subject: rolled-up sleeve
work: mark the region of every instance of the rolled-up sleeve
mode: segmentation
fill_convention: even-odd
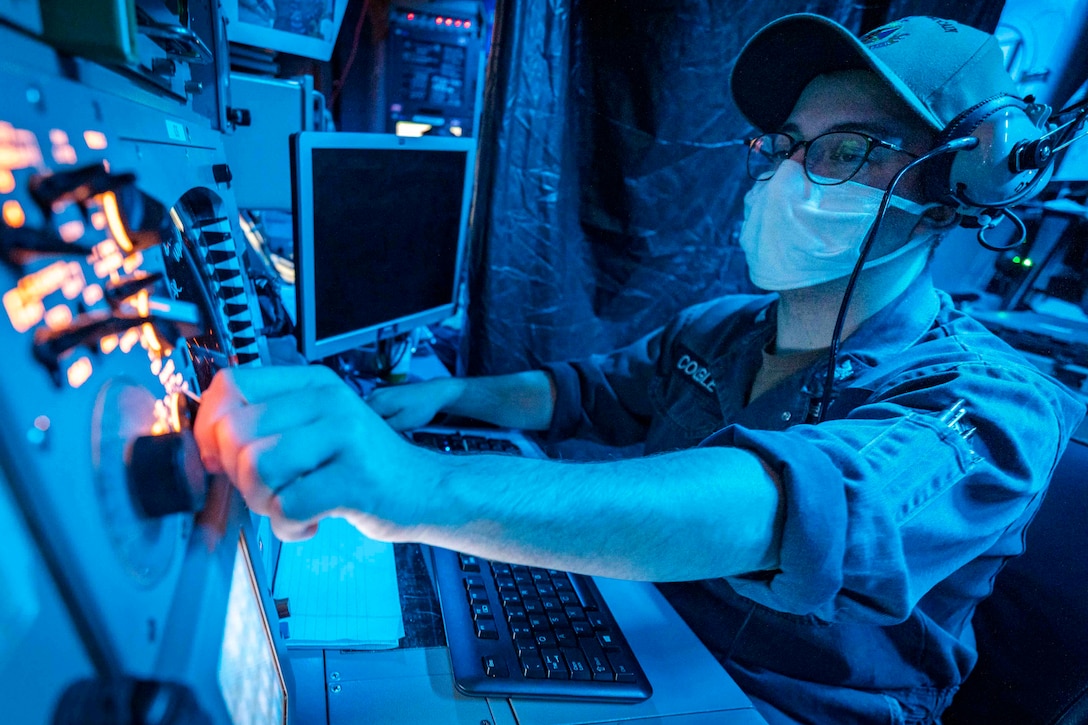
[[[1084,412],[1084,407],[1048,378],[1024,369],[1008,369],[979,362],[913,372],[899,378],[841,419],[774,432],[731,426],[708,438],[704,445],[734,446],[752,451],[774,470],[782,482],[783,510],[779,569],[762,576],[729,578],[735,591],[765,606],[793,614],[811,614],[827,621],[861,621],[884,625],[902,622],[928,590],[1012,532],[1017,534],[1035,512],[1062,449]],[[943,413],[961,399],[967,414],[955,424]]]
[[[542,369],[550,374],[556,386],[555,410],[547,437],[552,441],[575,437],[589,438],[611,445],[630,445],[644,440],[652,417],[652,409],[646,391],[654,371],[663,331],[658,330],[621,349],[606,355],[595,355],[582,360],[541,365]]]

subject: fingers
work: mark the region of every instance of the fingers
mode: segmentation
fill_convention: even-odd
[[[402,410],[404,406],[402,393],[403,391],[397,388],[378,388],[371,393],[365,400],[366,404],[375,412],[383,418],[388,418]]]
[[[281,412],[296,413],[298,417],[274,416],[266,422],[258,423],[267,413],[246,412],[250,406],[258,405],[286,396],[307,396],[314,398],[330,387],[342,384],[332,371],[322,367],[302,367],[227,369],[219,372],[205,391],[194,426],[194,434],[206,469],[213,473],[225,472],[234,480],[236,473],[231,463],[242,445],[254,436],[273,434],[294,425],[304,424],[320,411],[320,400],[299,400],[293,405],[267,406]]]
[[[419,427],[430,422],[439,411],[440,404],[433,388],[428,388],[425,383],[382,388],[375,391],[366,399],[366,404],[379,415],[394,429],[400,431]]]
[[[318,529],[318,521],[293,521],[285,517],[277,504],[268,514],[270,524],[274,534],[280,540],[286,542],[296,542],[308,539],[315,535]]]
[[[235,484],[253,510],[266,515],[271,508],[270,499],[289,490],[303,495],[306,507],[288,507],[285,512],[291,519],[305,519],[344,504],[344,499],[350,496],[354,477],[348,465],[331,465],[345,453],[350,443],[343,432],[344,426],[333,420],[322,419],[307,425],[248,443],[238,454]]]

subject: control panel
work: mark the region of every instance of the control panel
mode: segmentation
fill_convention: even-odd
[[[28,566],[0,568],[0,584],[27,595],[17,632],[0,649],[0,675],[10,722],[98,722],[80,714],[94,698],[125,697],[192,707],[218,722],[224,707],[214,682],[239,536],[240,504],[228,487],[205,476],[190,430],[201,393],[219,368],[260,364],[267,356],[256,299],[243,260],[245,251],[220,134],[180,102],[173,108],[118,76],[115,93],[81,81],[81,61],[61,56],[25,34],[0,26],[6,62],[0,65],[0,351],[0,482],[8,515],[18,519]],[[27,666],[27,650],[72,653],[48,669]],[[72,689],[82,679],[109,683],[95,695]],[[72,713],[62,713],[62,693],[75,702]]]

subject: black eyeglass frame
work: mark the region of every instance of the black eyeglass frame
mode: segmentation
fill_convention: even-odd
[[[749,150],[746,159],[746,171],[749,177],[756,181],[766,181],[773,177],[783,162],[789,159],[800,149],[805,149],[805,160],[802,166],[807,178],[815,184],[830,186],[842,184],[852,179],[862,168],[875,148],[884,148],[905,154],[913,160],[919,158],[919,155],[891,143],[858,131],[832,130],[820,134],[808,140],[795,140],[789,134],[782,132],[771,132],[752,137],[744,141]],[[822,138],[834,134],[849,134],[864,138],[867,144],[866,149],[855,170],[844,179],[828,182],[825,177],[816,178],[808,167],[808,151],[812,144]],[[784,137],[790,140],[791,144],[788,150],[767,175],[760,177],[751,172],[751,159],[753,153],[761,153],[755,150],[755,144],[760,139],[775,136]]]

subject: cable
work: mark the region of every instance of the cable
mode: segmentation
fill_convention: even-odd
[[[848,280],[838,312],[828,353],[828,364],[824,387],[816,417],[816,423],[822,422],[830,405],[836,368],[837,354],[846,315],[856,283],[869,252],[875,240],[877,232],[885,216],[895,187],[909,170],[939,155],[972,149],[979,145],[979,139],[972,137],[962,137],[945,143],[911,161],[899,171],[885,191],[873,222],[860,248],[858,259]]]
[[[359,17],[354,30],[351,49],[349,56],[340,75],[340,78],[333,82],[333,89],[330,95],[329,106],[334,106],[347,78],[350,70],[353,64],[358,50],[362,28],[367,15],[369,4],[369,0],[365,0],[361,9]]]

